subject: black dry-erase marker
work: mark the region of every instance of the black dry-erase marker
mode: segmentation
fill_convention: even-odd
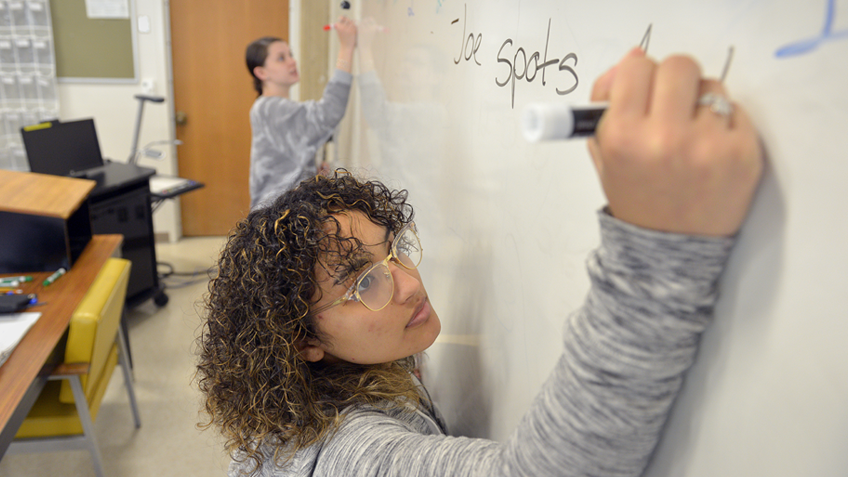
[[[564,139],[592,136],[603,114],[607,108],[607,103],[598,103],[586,106],[573,106],[562,104],[539,103],[541,104],[528,104],[524,109],[521,121],[523,136],[530,142]]]

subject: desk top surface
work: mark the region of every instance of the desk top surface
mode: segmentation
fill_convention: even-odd
[[[63,218],[67,218],[78,208],[95,186],[94,182],[77,178],[4,170],[0,169],[0,210],[17,213],[22,213]]]
[[[130,164],[110,161],[101,166],[87,170],[80,177],[96,181],[96,185],[91,193],[91,197],[95,198],[121,188],[147,180],[157,172],[153,169]]]
[[[42,315],[20,342],[4,364],[0,368],[0,430],[4,427],[31,384],[41,371],[51,353],[63,336],[69,324],[72,314],[85,295],[106,261],[118,251],[123,239],[121,235],[95,235],[86,247],[80,257],[66,274],[47,287],[42,285],[43,281],[51,272],[32,273],[34,281],[25,283],[21,287],[25,293],[36,293],[40,304],[26,311],[40,312]]]

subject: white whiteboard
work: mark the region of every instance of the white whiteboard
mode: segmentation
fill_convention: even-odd
[[[848,476],[848,144],[848,0],[725,0],[581,1],[385,0],[358,3],[355,13],[388,28],[375,37],[372,50],[389,103],[385,103],[358,78],[357,98],[349,115],[354,127],[352,164],[375,170],[394,185],[408,188],[424,243],[423,280],[443,324],[442,336],[430,350],[425,372],[430,387],[453,432],[502,440],[510,434],[536,394],[562,349],[560,337],[565,315],[581,306],[588,284],[584,261],[599,240],[595,212],[605,202],[583,141],[528,145],[519,134],[520,109],[530,101],[586,103],[593,80],[641,41],[651,26],[648,54],[658,59],[679,51],[694,55],[708,75],[719,77],[731,46],[735,52],[725,82],[733,98],[745,106],[758,125],[769,156],[769,168],[725,277],[715,323],[704,336],[702,347],[647,476]],[[554,65],[537,70],[536,66],[555,59]],[[523,58],[530,59],[529,82]]]

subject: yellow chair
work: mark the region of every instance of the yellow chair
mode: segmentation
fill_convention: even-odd
[[[141,426],[127,357],[122,318],[131,262],[124,259],[111,258],[106,263],[72,317],[69,329],[64,362],[56,368],[18,431],[8,453],[18,453],[86,449],[90,451],[97,476],[103,477],[102,462],[93,429],[93,422],[96,417],[104,394],[116,365],[121,365],[136,428]]]

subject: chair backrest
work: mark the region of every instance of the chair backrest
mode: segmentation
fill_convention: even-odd
[[[90,400],[99,381],[103,378],[107,361],[115,345],[116,335],[120,326],[129,278],[131,262],[125,259],[110,258],[99,273],[83,300],[74,312],[70,324],[65,355],[65,363],[90,363],[89,373],[80,378],[86,397]],[[74,403],[72,392],[68,381],[63,381],[59,400],[68,403]],[[105,376],[111,376],[111,369]]]

